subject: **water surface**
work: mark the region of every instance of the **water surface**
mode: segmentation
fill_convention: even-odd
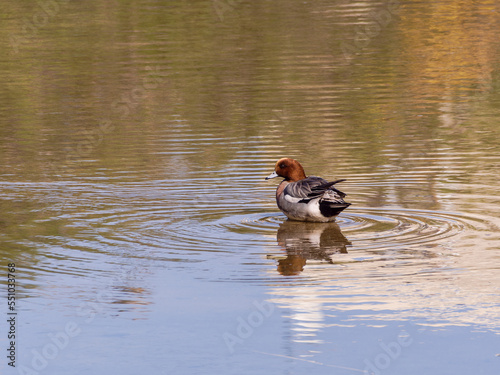
[[[32,370],[42,374],[135,374],[141,372],[160,374],[357,374],[497,374],[499,369],[498,304],[500,230],[499,147],[499,9],[495,1],[373,2],[321,1],[312,3],[252,1],[166,2],[139,0],[109,4],[60,1],[7,5],[2,29],[0,151],[0,257],[4,276],[9,262],[16,263],[18,310],[17,370],[0,361],[6,374]],[[308,174],[348,180],[338,186],[352,204],[333,224],[288,222],[273,201],[277,180],[264,181],[279,157],[298,158]],[[69,327],[74,336],[62,340]]]

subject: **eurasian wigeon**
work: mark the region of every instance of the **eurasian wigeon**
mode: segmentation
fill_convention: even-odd
[[[300,163],[294,159],[286,158],[282,158],[276,163],[274,172],[269,175],[266,180],[280,176],[285,178],[279,185],[276,191],[276,199],[279,209],[291,220],[322,222],[334,221],[338,214],[350,205],[342,199],[347,195],[332,186],[346,180],[342,179],[331,182],[319,177],[312,176],[306,177],[304,170]]]

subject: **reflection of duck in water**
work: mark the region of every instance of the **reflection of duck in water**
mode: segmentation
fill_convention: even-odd
[[[300,273],[303,269],[308,259],[323,260],[333,263],[331,256],[337,253],[347,253],[346,246],[351,244],[341,232],[339,226],[335,222],[325,223],[311,223],[287,220],[280,225],[277,234],[277,242],[287,253],[287,258],[278,260],[278,273],[285,275],[295,275]]]
[[[306,177],[304,170],[300,163],[294,159],[286,158],[279,159],[275,166],[275,171],[265,179],[271,179],[279,176],[284,178],[277,188],[276,195],[277,204],[280,210],[290,219],[303,221],[324,222],[334,221],[338,214],[350,205],[342,199],[347,195],[336,189],[334,185],[345,180],[338,180],[331,182],[319,177],[312,176]]]

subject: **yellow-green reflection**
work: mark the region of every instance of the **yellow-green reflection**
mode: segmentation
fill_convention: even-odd
[[[149,288],[140,280],[106,282],[121,265],[179,264],[194,273],[224,280],[265,274],[265,279],[287,280],[292,287],[273,288],[279,303],[293,309],[295,304],[280,299],[296,298],[298,321],[310,315],[316,331],[324,328],[325,311],[350,308],[349,303],[369,311],[368,320],[444,314],[445,324],[479,323],[491,329],[494,312],[489,302],[497,281],[494,251],[498,248],[499,84],[498,5],[492,1],[403,2],[348,62],[344,58],[342,43],[354,43],[365,25],[374,25],[388,2],[355,3],[343,1],[291,2],[240,2],[220,20],[211,2],[163,1],[132,1],[108,2],[64,2],[44,21],[41,3],[7,2],[0,37],[4,57],[0,61],[0,155],[1,259],[21,262],[27,271],[22,282],[49,295],[66,287],[81,298],[93,300],[95,293],[79,283],[92,278],[114,292],[115,305],[149,305]],[[325,227],[273,222],[264,231],[252,215],[278,215],[271,186],[261,181],[278,157],[297,157],[310,173],[328,178],[348,178],[345,189],[353,205],[339,221],[342,234],[334,224]],[[268,275],[258,262],[278,255]],[[399,210],[408,220],[393,220],[388,213]],[[335,294],[340,280],[344,289],[338,298]],[[458,312],[460,304],[472,307],[468,312]],[[377,222],[369,228],[352,223]],[[12,45],[15,36],[23,39],[17,47]],[[30,30],[25,21],[40,23]],[[65,285],[57,288],[61,276]]]

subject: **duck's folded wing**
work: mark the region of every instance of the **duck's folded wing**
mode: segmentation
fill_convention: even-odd
[[[332,190],[338,193],[343,198],[346,194],[334,188],[333,185],[334,185],[345,180],[338,180],[331,182],[329,182],[322,178],[312,176],[305,179],[292,183],[288,184],[284,191],[284,197],[287,201],[292,202],[308,203],[312,199],[322,196],[327,190]]]
[[[346,194],[332,186],[334,185],[341,182],[346,181],[345,179],[340,179],[335,181],[326,183],[312,188],[312,192],[307,196],[311,197],[315,197],[323,194],[326,190],[331,190],[335,192],[340,195],[341,198],[345,198]]]

